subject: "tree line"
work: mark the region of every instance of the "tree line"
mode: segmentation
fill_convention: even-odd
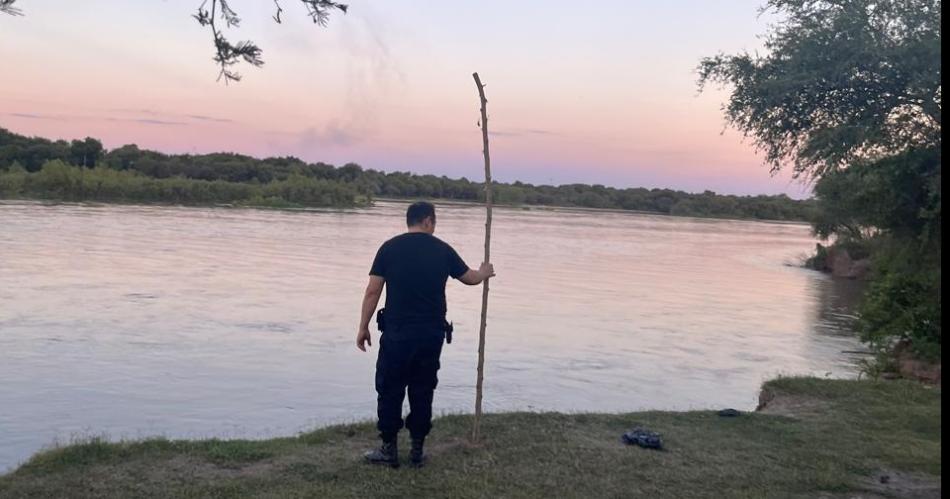
[[[61,164],[86,169],[103,168],[132,175],[123,177],[129,189],[146,181],[132,178],[160,180],[178,179],[180,185],[194,185],[195,191],[211,189],[205,184],[188,184],[183,181],[215,182],[237,185],[227,192],[244,192],[252,186],[269,186],[276,183],[319,181],[328,189],[333,186],[339,193],[332,197],[316,196],[300,204],[300,197],[285,200],[279,192],[260,192],[261,196],[309,206],[335,206],[356,205],[377,198],[425,198],[479,202],[484,199],[484,184],[463,178],[453,179],[443,176],[414,174],[407,172],[385,172],[364,168],[354,162],[338,166],[321,162],[309,163],[294,157],[272,157],[261,159],[234,153],[188,154],[168,154],[139,148],[133,144],[107,150],[95,138],[67,141],[24,136],[0,128],[0,174],[6,174],[15,169],[22,169],[27,178],[43,170],[51,161],[59,161],[54,168],[61,171]],[[556,186],[516,182],[510,183],[493,182],[495,202],[509,205],[538,205],[629,210],[685,216],[808,221],[814,214],[814,202],[795,200],[783,195],[738,196],[717,194],[711,191],[696,194],[669,189],[617,188],[600,185],[571,184]],[[129,193],[128,200],[182,202],[183,197],[157,188]],[[30,191],[18,194],[43,197],[65,195],[63,190],[42,191],[44,184],[36,183]],[[247,200],[242,196],[196,195],[195,199],[223,202]],[[71,191],[70,200],[99,191],[94,190]],[[9,186],[1,195],[16,196]],[[119,199],[115,192],[109,199]]]

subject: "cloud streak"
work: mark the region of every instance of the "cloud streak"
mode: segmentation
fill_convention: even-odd
[[[559,134],[552,131],[540,129],[518,129],[506,130],[493,131],[489,131],[489,136],[506,137],[515,137],[538,136],[555,136]]]
[[[97,120],[113,122],[138,123],[138,124],[160,126],[186,126],[192,124],[187,121],[155,118],[151,117],[125,117],[78,115],[58,115],[38,113],[20,112],[11,112],[3,114],[18,118],[37,120],[64,121],[83,120]],[[228,120],[198,115],[190,116],[194,119],[206,121],[231,121]],[[160,113],[147,110],[136,110],[133,112],[157,117]]]
[[[144,120],[153,119],[158,122],[150,124],[188,124],[179,120],[183,119],[206,122],[223,123],[234,123],[234,119],[206,115],[202,114],[186,114],[165,112],[146,108],[141,109],[119,108],[109,110],[112,112],[126,114],[136,114],[150,116],[156,118],[139,118]]]
[[[220,118],[202,115],[186,114],[185,117],[201,121],[206,121],[224,123],[233,123],[234,120],[227,118]]]
[[[104,117],[105,121],[136,123],[147,125],[166,126],[184,126],[189,124],[181,121],[173,121],[150,118],[124,118]]]
[[[305,151],[309,150],[312,151],[316,147],[337,147],[348,146],[361,141],[361,136],[351,131],[335,122],[331,122],[321,129],[310,127],[299,134],[298,145]]]
[[[155,119],[141,118],[136,119],[124,120],[150,125],[175,126],[188,125],[184,122],[170,121]]]
[[[14,112],[10,113],[6,113],[7,115],[20,118],[32,119],[47,120],[57,120],[68,119],[68,117],[30,113]]]

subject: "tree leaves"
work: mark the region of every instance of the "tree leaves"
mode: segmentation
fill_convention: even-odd
[[[774,171],[790,165],[796,177],[815,178],[858,160],[891,156],[916,147],[929,147],[939,143],[941,112],[940,55],[940,0],[771,0],[767,7],[786,17],[765,37],[766,55],[744,53],[703,58],[698,68],[700,89],[709,83],[732,86],[732,94],[724,110],[728,122],[753,139]]]
[[[209,0],[204,0],[192,17],[203,27],[208,27],[212,32],[215,49],[215,55],[213,59],[220,67],[218,79],[224,79],[225,83],[241,80],[241,74],[234,70],[234,66],[241,62],[260,68],[264,63],[262,56],[263,50],[252,41],[248,40],[232,43],[226,38],[216,24],[216,19],[224,22],[226,28],[236,28],[240,26],[241,19],[231,7],[227,0],[211,0],[210,10],[206,7]],[[348,6],[343,4],[328,0],[301,0],[314,23],[323,26],[327,25],[331,11],[335,9],[346,13]],[[274,0],[276,11],[273,18],[278,24],[282,23],[281,16],[283,9],[279,0]],[[14,0],[0,0],[1,1],[16,1]]]
[[[210,0],[210,9],[207,7],[209,0],[203,0],[193,17],[200,26],[209,28],[212,32],[215,54],[213,59],[220,67],[218,80],[224,79],[225,83],[241,80],[241,74],[234,70],[234,66],[242,62],[258,67],[263,66],[262,49],[252,41],[248,40],[232,43],[227,39],[217,25],[216,20],[224,21],[224,28],[238,28],[242,19],[231,7],[228,0]],[[300,0],[313,23],[325,27],[328,23],[331,11],[338,10],[346,14],[349,5],[329,0]],[[14,5],[17,0],[0,0],[0,13],[16,16],[23,15],[22,11]],[[274,0],[276,11],[272,17],[276,23],[282,24],[281,14],[284,12],[279,0]]]

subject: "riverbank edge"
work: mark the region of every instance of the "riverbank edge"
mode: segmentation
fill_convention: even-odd
[[[840,380],[801,377],[775,379],[764,383],[757,411],[723,418],[714,411],[659,412],[651,411],[624,414],[488,413],[483,422],[484,441],[476,446],[468,442],[471,415],[454,415],[438,417],[427,449],[432,459],[423,470],[394,470],[374,468],[360,463],[360,453],[376,443],[372,422],[328,426],[292,437],[263,440],[170,440],[161,438],[116,442],[94,439],[40,452],[10,473],[0,476],[0,497],[159,497],[163,496],[274,497],[324,496],[339,497],[416,494],[423,497],[553,496],[584,497],[646,494],[653,497],[717,497],[849,497],[857,491],[864,497],[940,497],[940,388],[905,381]],[[621,445],[619,435],[636,425],[662,432],[666,449],[660,452]]]
[[[547,205],[494,203],[494,207],[514,210],[531,211],[553,211],[566,212],[626,214],[681,218],[688,219],[751,222],[760,222],[774,224],[799,225],[810,225],[810,221],[802,220],[724,217],[711,215],[704,216],[696,215],[680,215],[655,211],[633,210],[614,208],[594,208],[565,205]],[[484,208],[485,204],[481,202],[459,200],[448,198],[431,198],[426,200],[439,205],[474,207]],[[407,198],[373,197],[373,202],[378,201],[405,204],[409,204],[421,199]]]
[[[342,206],[304,206],[227,203],[200,203],[186,204],[160,201],[150,202],[133,202],[90,200],[64,200],[49,198],[15,197],[0,197],[0,204],[29,203],[43,205],[125,206],[196,208],[249,209],[296,212],[354,211],[374,207],[377,202],[407,204],[421,200],[427,200],[438,205],[484,208],[483,203],[441,198],[382,198],[374,197],[367,201],[360,201],[353,205]],[[554,205],[494,204],[495,208],[526,211],[540,211],[588,213],[601,213],[643,215],[689,219],[746,222],[755,222],[788,225],[809,225],[809,221],[750,218],[735,218],[711,216],[681,215],[648,211]]]

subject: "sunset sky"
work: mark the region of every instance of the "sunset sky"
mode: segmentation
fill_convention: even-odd
[[[470,74],[477,70],[487,85],[494,172],[497,180],[555,184],[577,182],[742,194],[783,193],[802,198],[808,190],[784,174],[772,178],[749,141],[725,127],[720,107],[727,94],[714,88],[698,94],[695,67],[702,56],[757,49],[772,17],[758,14],[763,0],[639,2],[500,1],[351,0],[349,14],[333,16],[327,29],[312,24],[297,0],[284,0],[283,25],[273,22],[271,0],[231,0],[243,23],[225,33],[232,41],[251,39],[263,47],[264,68],[238,67],[245,79],[229,86],[216,80],[211,34],[191,18],[200,0],[86,0],[19,0],[24,17],[0,16],[0,53],[4,62],[0,84],[0,126],[22,134],[68,139],[94,136],[112,148],[128,143],[168,152],[234,151],[255,156],[292,155],[308,160],[340,164],[351,161],[373,169],[409,171],[479,179],[483,177],[477,94]]]

